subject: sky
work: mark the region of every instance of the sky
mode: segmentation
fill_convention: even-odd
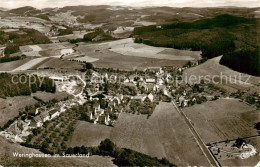
[[[32,6],[37,8],[56,7],[70,6],[83,5],[89,6],[92,5],[101,5],[122,6],[133,6],[137,7],[150,6],[160,6],[183,7],[206,7],[227,6],[250,7],[260,7],[260,0],[0,0],[0,7],[7,8],[15,8],[25,6]]]

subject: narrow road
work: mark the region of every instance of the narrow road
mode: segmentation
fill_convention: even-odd
[[[208,149],[204,142],[203,142],[201,138],[197,132],[194,128],[192,124],[189,120],[185,113],[180,109],[179,109],[175,103],[176,102],[172,102],[172,103],[177,110],[184,119],[186,123],[191,131],[194,137],[199,145],[199,146],[206,157],[211,165],[211,166],[220,167],[220,165],[215,159],[211,153]]]

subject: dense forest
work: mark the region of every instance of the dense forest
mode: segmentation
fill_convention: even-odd
[[[95,42],[114,40],[114,38],[107,32],[105,32],[101,29],[96,29],[94,32],[88,33],[84,35],[83,39],[77,38],[79,39],[76,39],[70,40],[70,43],[87,42],[90,42],[95,41]]]
[[[135,38],[135,42],[154,46],[167,47],[178,49],[184,49],[201,50],[203,59],[209,59],[218,56],[223,55],[220,63],[229,67],[235,70],[253,75],[260,76],[259,46],[259,29],[258,31],[259,20],[252,18],[247,18],[228,15],[220,15],[213,18],[203,19],[192,22],[180,22],[172,24],[159,26],[153,26],[139,27],[135,28],[133,35]]]
[[[32,94],[30,93],[34,93],[37,91],[42,91],[54,93],[56,91],[56,87],[54,83],[53,85],[53,81],[48,78],[41,78],[35,75],[36,76],[30,76],[30,77],[24,74],[20,74],[14,75],[6,73],[1,73],[0,76],[0,97],[5,98],[5,97],[22,96],[28,96]]]
[[[0,58],[0,63],[4,63],[18,60],[24,59],[26,56],[24,55],[22,56],[15,56],[11,57],[7,56]]]
[[[220,61],[220,63],[229,67],[232,69],[245,73],[252,74],[250,75],[260,76],[260,46],[257,47],[257,48],[253,50],[245,49],[238,51],[232,51],[224,54],[224,55]]]
[[[58,32],[58,36],[69,35],[69,34],[73,34],[73,33],[72,29],[68,28],[66,29],[59,29]]]
[[[6,45],[5,54],[7,55],[15,53],[19,51],[19,46],[28,45],[38,44],[42,44],[51,43],[51,42],[48,37],[47,37],[38,31],[33,29],[28,29],[22,28],[18,30],[20,31],[8,32],[4,32],[0,30],[0,44],[4,44]]]

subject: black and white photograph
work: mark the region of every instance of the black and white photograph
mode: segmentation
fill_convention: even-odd
[[[0,0],[0,167],[230,167],[260,167],[260,0],[85,0]]]

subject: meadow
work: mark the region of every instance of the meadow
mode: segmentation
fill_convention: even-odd
[[[149,119],[143,115],[136,115],[125,113],[121,113],[117,122],[113,128],[100,125],[91,125],[88,123],[78,123],[73,134],[69,144],[71,146],[79,146],[83,145],[90,146],[97,146],[98,142],[108,137],[119,147],[123,148],[127,148],[146,154],[160,158],[165,157],[171,162],[179,166],[200,165],[209,166],[207,159],[204,156],[184,121],[171,103],[165,103],[161,102],[155,109],[155,110]]]
[[[99,60],[92,63],[97,67],[106,68],[122,69],[126,70],[143,69],[150,66],[168,66],[181,67],[189,61],[197,61],[200,57],[200,51],[193,52],[195,51],[183,50],[169,49],[165,48],[153,47],[141,44],[135,44],[131,38],[127,39],[119,40],[92,44],[80,43],[78,47],[75,48],[78,52],[92,58],[99,59]]]
[[[220,99],[216,101],[211,101],[204,103],[200,105],[193,105],[195,106],[185,108],[184,111],[193,124],[195,128],[200,135],[202,139],[206,144],[209,143],[223,141],[229,139],[229,140],[238,138],[239,137],[247,137],[259,134],[255,128],[254,130],[254,124],[259,122],[260,118],[258,114],[259,112],[254,106],[250,106],[242,102],[237,99]]]

